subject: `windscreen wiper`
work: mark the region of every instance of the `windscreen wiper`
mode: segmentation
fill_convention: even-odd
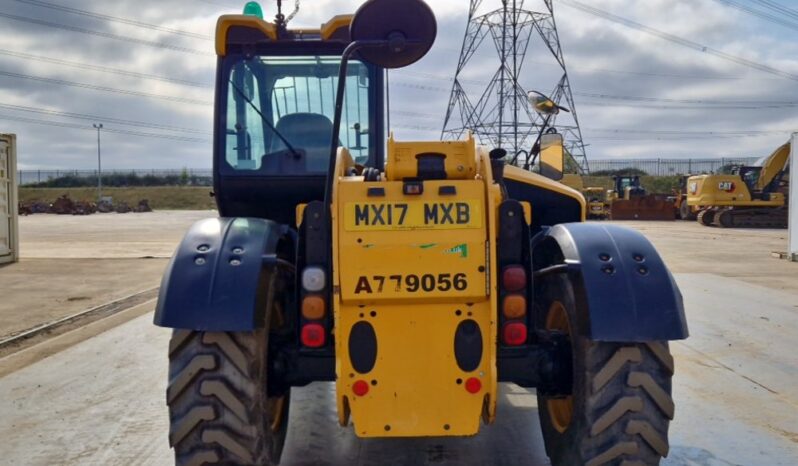
[[[262,120],[284,144],[292,155],[297,158],[301,158],[304,153],[294,148],[290,143],[269,121],[257,107],[235,83],[231,78],[230,83],[242,99],[244,99],[255,112],[260,116]]]

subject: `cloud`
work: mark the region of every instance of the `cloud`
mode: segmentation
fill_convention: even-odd
[[[590,159],[633,157],[708,157],[765,155],[787,138],[786,132],[738,138],[660,136],[626,132],[664,130],[709,132],[798,130],[796,106],[774,105],[770,108],[726,109],[721,105],[696,105],[602,99],[584,94],[661,99],[784,103],[796,100],[798,82],[757,71],[594,17],[555,1],[556,19]],[[113,38],[28,23],[0,17],[0,49],[208,84],[215,80],[214,42],[7,0],[1,12],[119,37]],[[795,31],[755,19],[714,0],[590,0],[590,5],[722,51],[798,74],[798,36]],[[399,139],[434,139],[439,137],[466,25],[467,0],[431,0],[439,21],[439,37],[430,55],[411,68],[392,72],[392,123]],[[212,107],[0,75],[0,104],[46,109],[211,131]],[[34,119],[82,125],[84,129],[64,128],[0,119],[0,131],[19,133],[21,168],[92,168],[96,162],[95,132],[88,121],[0,108],[0,117]],[[57,1],[65,6],[211,36],[218,14],[240,12],[244,0],[148,0],[117,2],[94,0]],[[111,168],[208,167],[211,163],[211,136],[138,128],[106,122],[105,127],[202,138],[207,142],[186,142],[109,133],[103,135],[104,166]],[[129,91],[207,101],[213,100],[213,89],[127,76],[0,54],[0,71]],[[557,68],[540,41],[534,36],[522,78],[525,87],[549,92],[559,77]],[[360,0],[302,0],[295,26],[316,27],[336,14],[354,12]],[[465,73],[468,90],[478,94],[494,69],[488,48]],[[206,54],[194,54],[145,45],[144,41],[198,50]],[[498,7],[498,0],[484,0],[479,13]],[[525,7],[542,10],[542,0],[526,0]],[[273,14],[273,2],[262,1],[267,16]],[[284,1],[287,10],[294,2]]]

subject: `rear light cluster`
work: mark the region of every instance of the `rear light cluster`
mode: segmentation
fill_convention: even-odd
[[[526,291],[528,280],[526,269],[520,265],[512,265],[504,267],[501,276],[501,285],[502,293],[501,310],[504,323],[502,327],[502,343],[507,346],[519,346],[525,344],[528,336],[527,321],[527,295]]]
[[[324,293],[327,281],[324,269],[317,267],[306,267],[302,273],[301,282],[303,290],[303,296],[301,306],[301,312],[303,320],[300,335],[302,345],[309,348],[319,348],[325,346],[327,339],[327,332],[324,324],[324,320],[327,315],[327,305]]]

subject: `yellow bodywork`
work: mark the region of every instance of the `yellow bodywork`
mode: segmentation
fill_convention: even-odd
[[[577,174],[563,174],[563,178],[559,182],[577,191],[581,192],[584,188],[584,184],[583,180],[581,176]]]
[[[588,210],[587,215],[592,218],[605,218],[609,216],[609,207],[607,202],[605,201],[607,194],[604,188],[598,187],[589,187],[582,190],[586,201]]]
[[[780,193],[772,193],[769,200],[754,200],[745,182],[737,175],[701,175],[690,177],[687,182],[687,200],[689,206],[699,208],[715,206],[762,207],[776,207],[784,205],[784,195]]]
[[[234,27],[240,27],[252,29],[260,31],[268,39],[274,41],[278,40],[278,27],[273,23],[254,16],[237,14],[235,15],[224,15],[220,16],[217,22],[215,38],[215,48],[217,56],[225,56],[227,53],[229,30]],[[291,34],[300,36],[305,35],[319,35],[322,41],[331,40],[340,29],[349,27],[354,15],[339,15],[332,18],[317,29],[293,29],[289,31]]]
[[[581,221],[586,221],[586,201],[581,192],[565,184],[550,179],[540,175],[515,166],[509,165],[505,167],[504,175],[505,179],[519,182],[527,185],[539,187],[559,194],[577,201],[580,205],[581,217]],[[574,176],[578,177],[578,175],[568,175],[566,174],[562,180],[568,179],[565,177]],[[581,184],[581,177],[579,177],[580,181]]]
[[[464,163],[462,171],[456,163],[450,179],[424,182],[424,194],[404,195],[402,180],[389,177],[384,181],[366,183],[361,176],[343,176],[354,165],[346,149],[339,149],[333,197],[334,287],[337,368],[337,397],[340,422],[345,426],[351,418],[356,434],[361,437],[464,436],[477,434],[481,420],[494,421],[497,389],[496,346],[496,258],[491,248],[497,235],[496,215],[502,192],[493,180],[487,151],[476,147],[471,139],[459,142],[411,143],[389,142],[387,173],[403,173],[406,153],[440,152]],[[375,367],[369,374],[357,374],[350,361],[348,343],[351,327],[363,319],[373,325],[377,337],[378,353]],[[483,341],[482,359],[476,371],[465,373],[457,366],[454,353],[454,337],[457,326],[467,318],[477,322]],[[355,396],[352,385],[359,380],[368,381],[370,388],[366,396]],[[480,379],[482,389],[474,395],[466,390],[465,381],[472,377]],[[455,187],[457,196],[439,195],[439,187]],[[369,197],[368,189],[384,188],[384,197]],[[432,222],[431,207],[437,207],[438,219]],[[460,159],[463,153],[471,154],[472,160]],[[373,213],[381,212],[379,222]],[[387,207],[393,208],[389,220]]]

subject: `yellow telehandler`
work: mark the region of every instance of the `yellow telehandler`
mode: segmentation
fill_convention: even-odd
[[[553,465],[656,464],[668,453],[668,426],[675,413],[670,384],[675,369],[667,342],[688,337],[682,298],[672,276],[653,246],[639,233],[615,225],[586,224],[583,195],[557,182],[563,171],[563,138],[552,131],[540,137],[541,176],[510,165],[504,148],[479,146],[471,136],[459,142],[403,141],[385,132],[385,70],[407,66],[422,58],[432,46],[438,27],[431,9],[422,0],[368,0],[352,15],[336,16],[317,29],[289,29],[280,9],[274,22],[263,20],[261,7],[251,2],[243,15],[225,15],[218,20],[216,50],[218,57],[214,148],[214,194],[221,216],[196,222],[183,239],[164,274],[155,316],[156,325],[175,329],[168,350],[169,439],[178,465],[224,464],[273,465],[279,463],[289,424],[292,388],[316,382],[334,383],[338,421],[362,438],[474,436],[498,417],[499,382],[536,388],[544,443]]]

